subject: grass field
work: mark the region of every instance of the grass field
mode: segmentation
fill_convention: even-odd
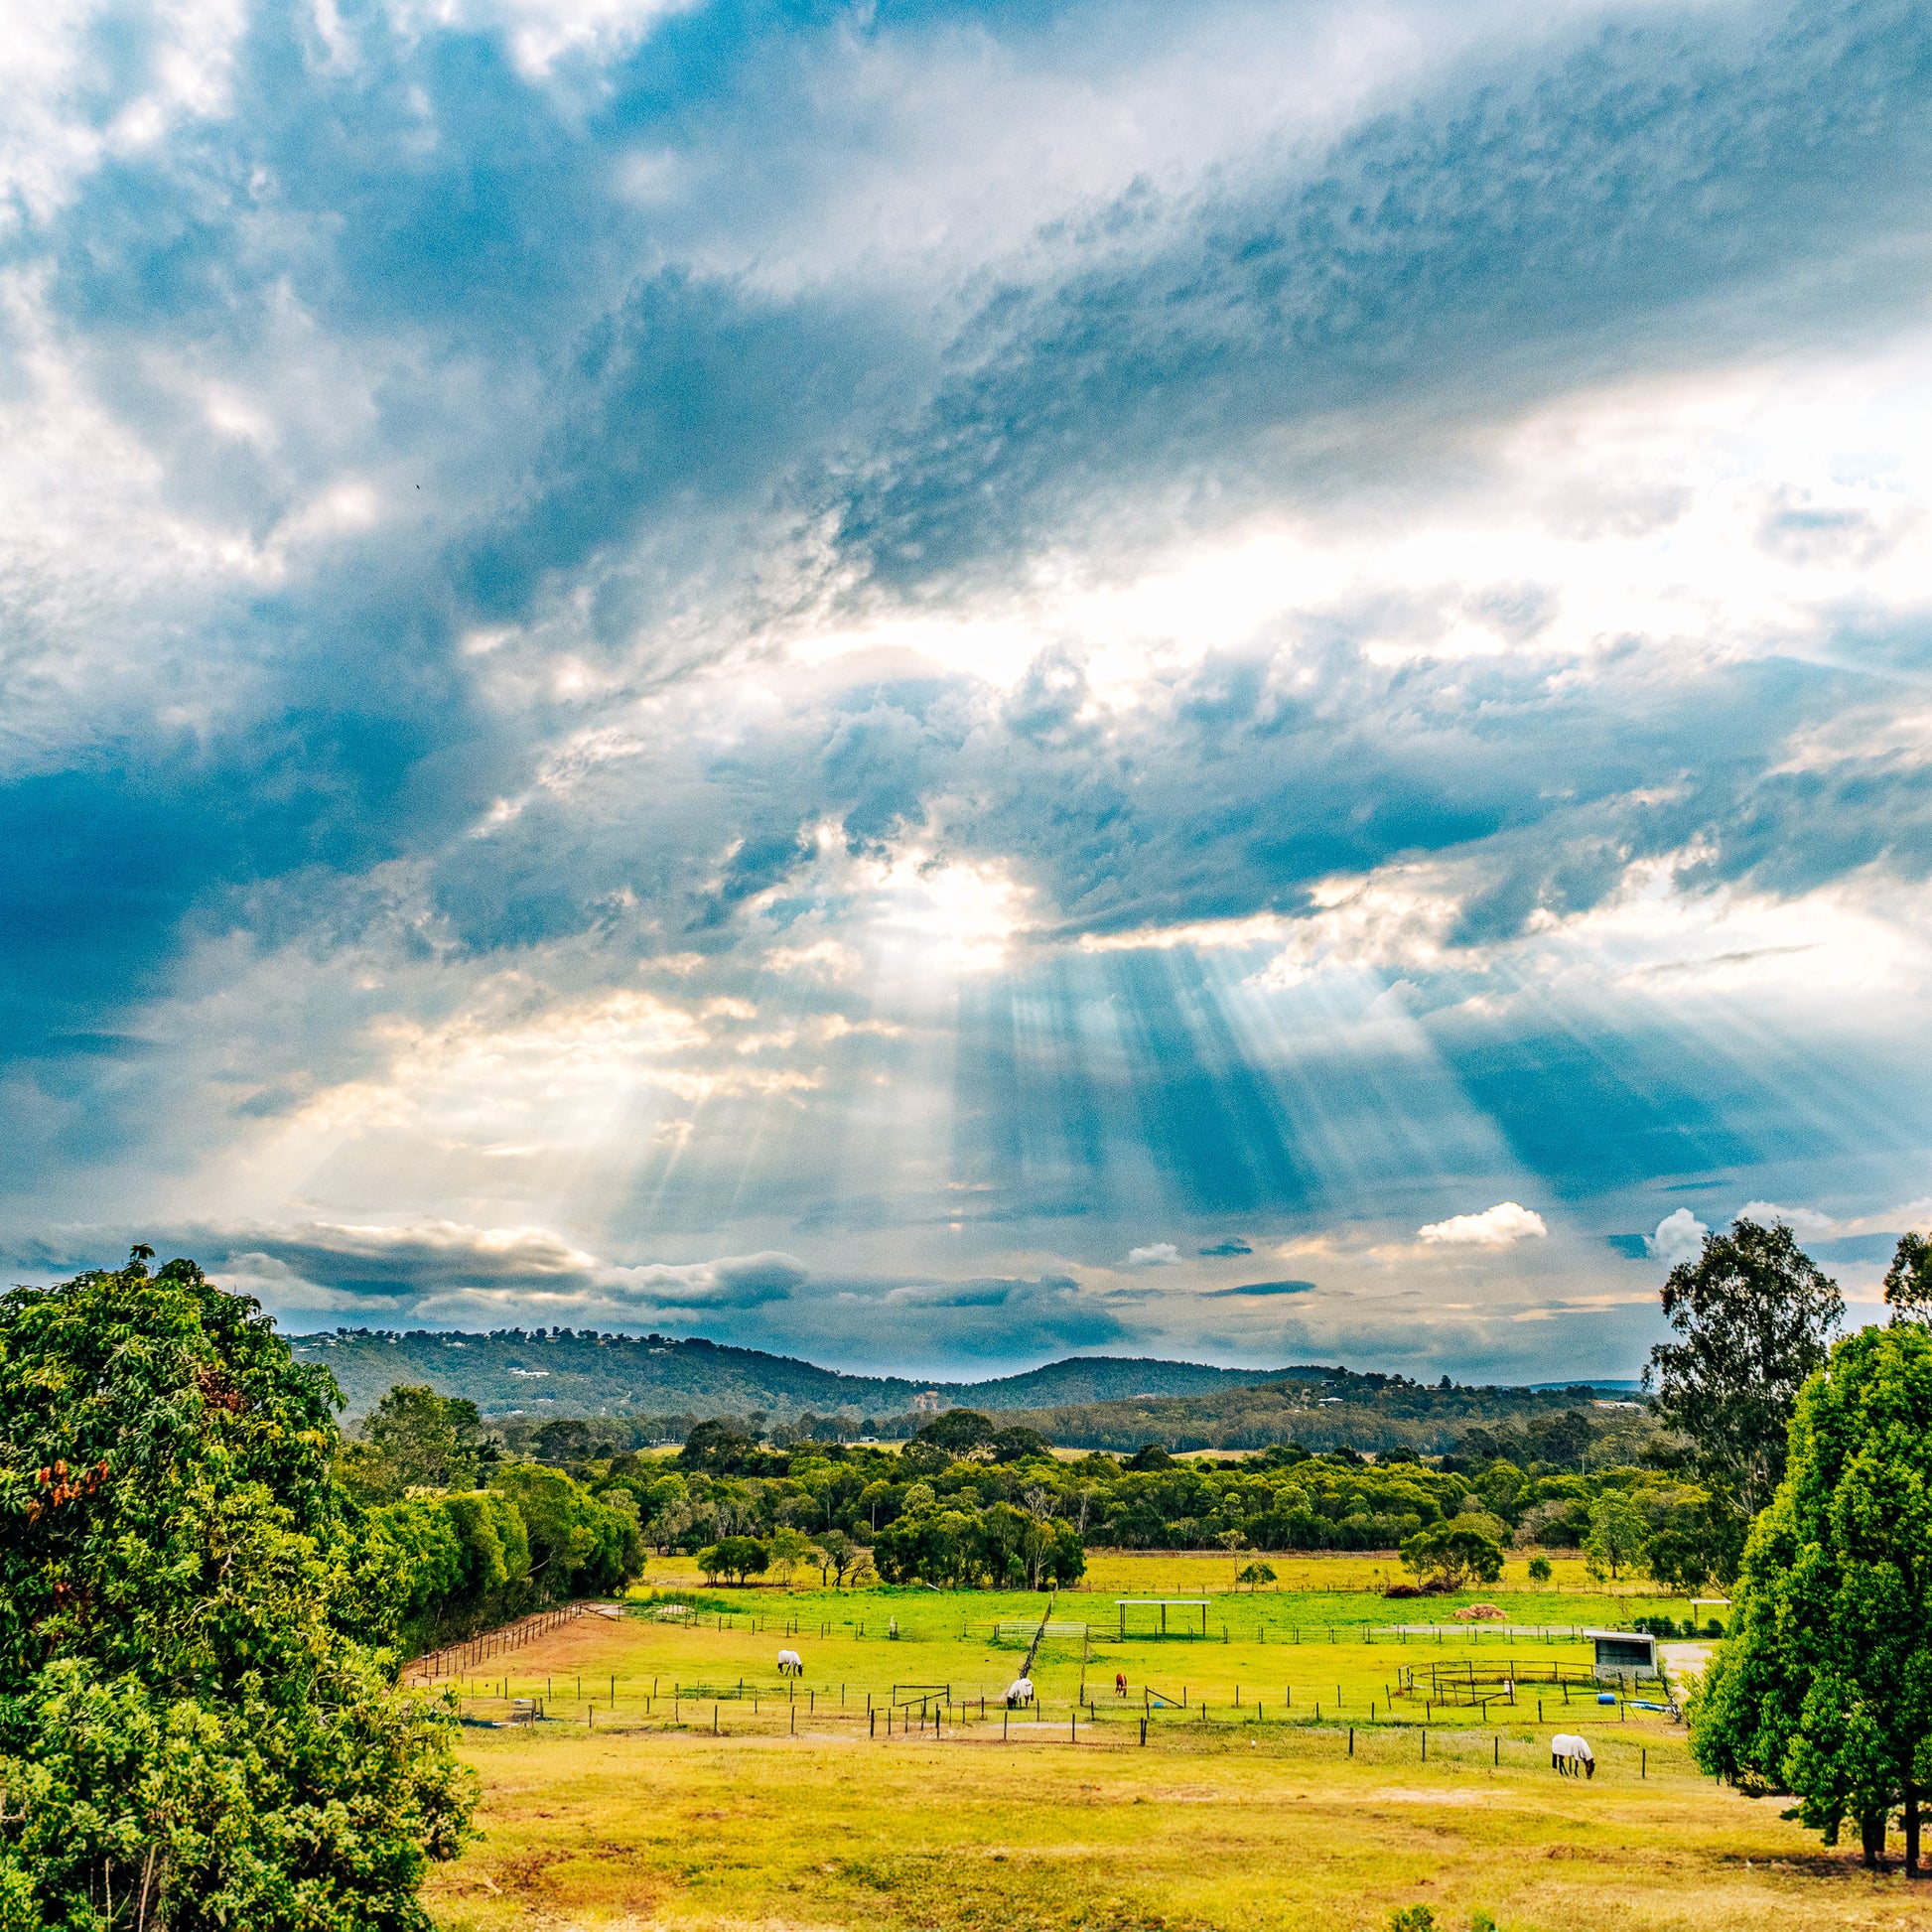
[[[1481,1670],[1587,1662],[1584,1645],[1465,1633],[1402,1642],[1391,1623],[1440,1619],[1441,1600],[1389,1602],[1326,1562],[1282,1568],[1283,1590],[1212,1594],[1208,1638],[1115,1638],[1111,1594],[1063,1595],[1054,1618],[1095,1627],[1049,1639],[1035,1672],[1043,1708],[1015,1722],[997,1703],[1024,1651],[994,1640],[999,1618],[1038,1617],[1041,1598],[904,1590],[704,1592],[746,1607],[680,1623],[588,1617],[477,1670],[466,1709],[478,1724],[510,1715],[502,1694],[545,1699],[542,1725],[467,1729],[464,1748],[483,1778],[483,1843],[431,1882],[431,1908],[448,1932],[518,1927],[1014,1928],[1380,1928],[1394,1906],[1423,1902],[1457,1932],[1483,1907],[1509,1932],[1741,1932],[1747,1927],[1926,1926],[1929,1909],[1778,1815],[1699,1776],[1667,1716],[1579,1703],[1536,1714],[1533,1685],[1520,1682],[1515,1707],[1431,1711],[1399,1701],[1391,1724],[1387,1689],[1400,1665],[1464,1658]],[[1527,1593],[1504,1583],[1483,1595],[1540,1625],[1593,1622],[1619,1607],[1579,1591]],[[1546,1740],[1560,1726],[1591,1737],[1599,1771],[1587,1784],[1553,1775]],[[1130,1559],[1107,1589],[1149,1595],[1186,1578],[1170,1559]],[[779,1643],[799,1648],[808,1668],[795,1690],[775,1677]],[[1154,1711],[1142,1745],[1150,1689],[1187,1703]]]

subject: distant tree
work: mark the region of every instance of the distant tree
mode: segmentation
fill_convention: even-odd
[[[809,1560],[813,1553],[813,1546],[801,1532],[788,1526],[781,1526],[773,1532],[768,1545],[770,1566],[782,1583],[789,1585],[799,1565]]]
[[[1609,1489],[1592,1504],[1589,1515],[1590,1530],[1585,1546],[1589,1569],[1594,1576],[1608,1575],[1612,1581],[1639,1560],[1650,1529],[1641,1513],[1624,1493]]]
[[[1251,1593],[1261,1585],[1276,1582],[1277,1574],[1270,1564],[1258,1560],[1249,1564],[1237,1573],[1236,1582],[1247,1585]]]
[[[1439,1587],[1453,1589],[1470,1581],[1489,1583],[1501,1578],[1504,1554],[1500,1542],[1468,1518],[1458,1517],[1432,1524],[1404,1539],[1399,1548],[1404,1566],[1417,1576]]]
[[[534,1435],[536,1459],[558,1466],[580,1466],[590,1460],[598,1450],[598,1439],[588,1421],[572,1418],[554,1418],[543,1422]]]
[[[1552,1565],[1547,1557],[1539,1555],[1531,1559],[1528,1568],[1528,1577],[1531,1582],[1540,1586],[1547,1585],[1552,1581],[1553,1573]]]
[[[1932,1324],[1932,1242],[1916,1232],[1907,1232],[1900,1238],[1892,1261],[1883,1280],[1884,1300],[1894,1311],[1893,1320],[1908,1320]]]
[[[820,1566],[822,1585],[829,1577],[832,1587],[840,1587],[862,1550],[845,1532],[833,1529],[815,1538],[816,1552]]]
[[[721,1538],[717,1544],[700,1553],[700,1563],[710,1580],[723,1576],[734,1584],[743,1585],[749,1576],[763,1573],[769,1565],[770,1555],[765,1544],[752,1537],[734,1535]]]
[[[1015,1425],[999,1430],[989,1445],[991,1459],[997,1463],[1011,1463],[1045,1454],[1051,1446],[1039,1431],[1026,1426]]]
[[[1651,1528],[1643,1546],[1643,1562],[1655,1580],[1682,1593],[1691,1594],[1716,1580],[1728,1584],[1736,1574],[1748,1525],[1725,1500],[1698,1486],[1690,1486],[1645,1497],[1643,1506]]]
[[[1157,1471],[1172,1467],[1174,1458],[1163,1445],[1150,1443],[1142,1446],[1126,1464],[1127,1469],[1138,1471]]]
[[[931,1419],[917,1431],[914,1442],[941,1449],[954,1459],[991,1455],[999,1433],[990,1419],[979,1412],[968,1409],[952,1409]]]
[[[191,1261],[173,1260],[151,1276],[139,1251],[125,1268],[0,1299],[0,1925],[104,1932],[111,1926],[428,1932],[416,1890],[427,1861],[455,1857],[467,1838],[474,1782],[453,1757],[451,1708],[395,1687],[390,1593],[364,1587],[365,1550],[332,1480],[340,1398],[327,1370],[298,1363],[253,1301],[221,1292]]]
[[[1660,1419],[1692,1440],[1698,1469],[1707,1481],[1731,1496],[1742,1515],[1751,1516],[1767,1504],[1784,1471],[1786,1434],[1799,1389],[1824,1359],[1845,1306],[1839,1288],[1799,1248],[1789,1227],[1738,1219],[1728,1233],[1709,1232],[1698,1259],[1673,1269],[1661,1294],[1664,1312],[1682,1340],[1654,1347],[1645,1379],[1655,1381]]]
[[[626,1513],[600,1501],[567,1473],[538,1463],[514,1462],[503,1465],[492,1479],[492,1488],[512,1500],[527,1528],[531,1557],[531,1580],[540,1600],[557,1601],[573,1595],[614,1590],[642,1568],[643,1542],[635,1509]]]
[[[413,1488],[470,1489],[476,1486],[483,1462],[483,1447],[489,1440],[473,1401],[445,1398],[428,1385],[394,1385],[382,1396],[359,1429],[370,1470],[390,1493],[398,1496]]]
[[[729,1419],[709,1419],[696,1424],[689,1432],[677,1457],[683,1469],[723,1474],[735,1473],[759,1457],[759,1446]]]
[[[1920,1800],[1932,1762],[1932,1334],[1912,1321],[1861,1331],[1841,1341],[1800,1395],[1791,1431],[1789,1465],[1773,1501],[1751,1529],[1735,1587],[1726,1640],[1717,1648],[1690,1709],[1692,1747],[1705,1770],[1756,1788],[1787,1789],[1799,1795],[1802,1820],[1834,1844],[1845,1821],[1858,1824],[1867,1863],[1882,1858],[1887,1815],[1902,1806],[1908,1875],[1919,1875]]]

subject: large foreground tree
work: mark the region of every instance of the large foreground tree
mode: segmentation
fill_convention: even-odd
[[[452,1756],[449,1710],[395,1690],[381,1604],[355,1586],[356,1543],[330,1472],[340,1445],[335,1384],[323,1369],[298,1364],[253,1302],[221,1292],[187,1260],[149,1274],[140,1248],[129,1266],[0,1301],[0,1932],[247,1929],[251,1932],[413,1932],[430,1924],[416,1897],[426,1860],[454,1856],[468,1832],[471,1781]]]
[[[1748,1518],[1767,1505],[1783,1473],[1787,1431],[1799,1389],[1824,1359],[1845,1308],[1839,1289],[1799,1248],[1789,1227],[1738,1219],[1727,1233],[1708,1232],[1697,1260],[1674,1267],[1662,1292],[1663,1311],[1680,1340],[1654,1347],[1647,1379],[1654,1378],[1659,1419],[1691,1439],[1698,1472]]]
[[[1789,1466],[1774,1499],[1752,1528],[1733,1594],[1732,1624],[1692,1704],[1692,1746],[1705,1769],[1754,1787],[1796,1792],[1802,1819],[1834,1844],[1847,1821],[1858,1825],[1868,1863],[1882,1855],[1886,1816],[1902,1807],[1908,1873],[1919,1875],[1920,1795],[1932,1777],[1932,1333],[1915,1323],[1862,1331],[1842,1341],[1799,1397],[1790,1436]]]

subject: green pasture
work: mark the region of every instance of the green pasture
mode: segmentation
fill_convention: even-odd
[[[1095,1626],[1049,1637],[1034,1670],[1041,1708],[1009,1716],[998,1702],[1025,1649],[995,1640],[1000,1621],[1037,1623],[1042,1597],[874,1588],[857,1591],[682,1591],[689,1617],[587,1615],[516,1651],[481,1659],[464,1675],[465,1751],[483,1778],[483,1842],[432,1880],[428,1899],[444,1932],[609,1927],[895,1932],[1379,1932],[1397,1906],[1429,1904],[1440,1932],[1464,1932],[1479,1907],[1509,1932],[1738,1932],[1776,1921],[1794,1932],[1853,1923],[1888,1928],[1922,1922],[1899,1880],[1861,1872],[1854,1848],[1827,1851],[1778,1813],[1701,1777],[1667,1716],[1574,1703],[1537,1713],[1529,1669],[1589,1661],[1581,1642],[1513,1640],[1479,1628],[1403,1642],[1392,1624],[1416,1606],[1354,1591],[1210,1592],[1208,1637],[1112,1636],[1113,1601],[1062,1595],[1053,1620]],[[1515,1707],[1387,1711],[1397,1668],[1457,1661],[1523,1672]],[[1598,1772],[1587,1783],[1551,1771],[1548,1737],[1562,1727],[1591,1738]],[[1485,1598],[1546,1611],[1537,1621],[1592,1622],[1613,1605],[1572,1593]],[[780,1645],[804,1657],[802,1680],[777,1679]],[[1158,1691],[1185,1707],[1149,1707]]]
[[[1031,1712],[1004,1715],[1004,1693],[1019,1671],[1046,1603],[1037,1592],[934,1592],[918,1588],[711,1590],[660,1588],[635,1595],[621,1623],[598,1621],[596,1669],[557,1668],[587,1636],[535,1649],[475,1655],[455,1673],[469,1715],[478,1722],[531,1722],[755,1735],[791,1734],[796,1724],[879,1734],[888,1710],[896,1733],[908,1709],[945,1729],[993,1725],[1010,1736],[1152,1724],[1157,1733],[1181,1724],[1271,1725],[1340,1723],[1361,1729],[1555,1725],[1583,1716],[1671,1748],[1682,1733],[1659,1714],[1598,1706],[1587,1679],[1594,1653],[1575,1632],[1628,1614],[1625,1603],[1574,1594],[1491,1591],[1484,1599],[1548,1633],[1452,1622],[1456,1598],[1390,1599],[1360,1590],[1259,1592],[1193,1589],[1207,1608],[1172,1607],[1165,1637],[1152,1606],[1132,1606],[1125,1638],[1114,1600],[1083,1591],[1060,1594],[1032,1672],[1037,1703]],[[797,1650],[804,1674],[780,1679],[778,1649]],[[1651,1607],[1682,1617],[1689,1606],[1647,1598]]]

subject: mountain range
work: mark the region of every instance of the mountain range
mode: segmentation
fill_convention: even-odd
[[[476,1332],[341,1330],[289,1337],[298,1359],[324,1364],[333,1372],[346,1402],[346,1420],[362,1416],[393,1383],[428,1383],[446,1396],[468,1397],[491,1418],[735,1414],[790,1422],[809,1412],[877,1420],[909,1412],[919,1399],[988,1410],[1044,1410],[1132,1400],[1201,1396],[1284,1381],[1318,1381],[1334,1371],[1315,1366],[1235,1369],[1148,1358],[1072,1357],[1018,1374],[976,1382],[846,1375],[802,1360],[696,1339],[555,1330]]]

